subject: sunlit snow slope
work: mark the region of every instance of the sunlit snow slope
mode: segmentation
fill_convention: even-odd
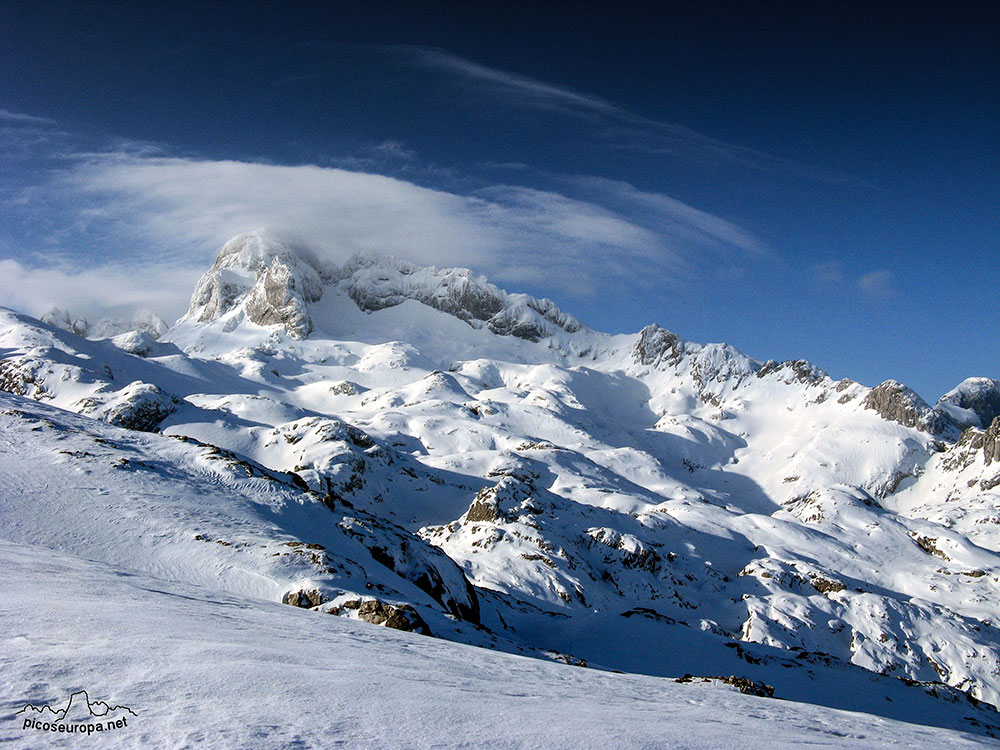
[[[653,324],[636,335],[612,336],[591,330],[547,301],[505,292],[468,270],[421,268],[390,259],[360,256],[339,269],[257,232],[231,240],[195,289],[188,315],[158,339],[142,329],[95,341],[8,311],[0,313],[4,453],[2,537],[35,550],[48,549],[256,602],[267,600],[493,649],[648,675],[738,675],[772,686],[777,697],[984,734],[1000,724],[1000,632],[996,627],[1000,581],[1000,384],[970,378],[932,407],[894,380],[871,389],[849,380],[835,381],[806,361],[760,363],[723,344],[697,345]],[[316,627],[335,627],[337,619],[318,617]]]

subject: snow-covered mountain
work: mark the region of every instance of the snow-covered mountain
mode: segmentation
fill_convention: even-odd
[[[41,321],[58,328],[86,337],[96,339],[108,338],[118,335],[136,331],[142,332],[154,340],[165,334],[169,327],[161,318],[151,311],[145,310],[138,311],[128,318],[114,317],[103,317],[92,325],[86,318],[73,316],[67,311],[54,306],[41,316]]]
[[[337,267],[258,232],[231,239],[196,286],[188,313],[170,330],[109,330],[98,340],[83,338],[65,313],[45,323],[5,310],[0,318],[0,434],[4,441],[2,538],[256,601],[263,599],[501,651],[655,676],[741,676],[745,688],[785,698],[983,734],[1000,733],[1000,501],[1000,382],[971,377],[931,406],[900,382],[871,387],[831,377],[807,361],[759,362],[724,344],[696,344],[654,324],[631,336],[595,332],[548,301],[503,291],[469,270],[422,268],[393,259],[361,255]]]

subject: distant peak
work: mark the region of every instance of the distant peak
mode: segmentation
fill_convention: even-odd
[[[110,338],[134,331],[142,332],[152,340],[157,340],[167,332],[168,326],[158,315],[148,310],[138,310],[129,317],[105,317],[92,324],[85,317],[75,316],[62,308],[52,307],[40,317],[41,322],[86,338],[95,339]]]
[[[986,428],[1000,415],[1000,381],[985,377],[971,377],[966,379],[939,399],[937,408],[947,412],[961,427],[975,426]]]
[[[86,336],[89,328],[89,322],[84,317],[74,317],[66,310],[56,307],[52,307],[40,317],[41,322],[59,329],[65,330],[80,336]]]
[[[414,300],[454,316],[476,328],[484,327],[497,334],[537,341],[561,331],[571,333],[581,330],[584,325],[575,318],[563,312],[550,300],[506,292],[489,282],[485,277],[466,268],[451,268],[423,267],[391,257],[366,254],[353,256],[335,276],[361,310],[370,312],[398,305],[408,300]]]

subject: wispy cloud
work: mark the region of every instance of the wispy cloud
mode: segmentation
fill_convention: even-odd
[[[601,98],[582,93],[569,88],[541,81],[525,76],[488,67],[440,49],[414,46],[396,45],[374,48],[406,58],[429,69],[436,69],[473,82],[480,93],[488,91],[513,97],[530,106],[579,114],[597,114],[625,119],[635,119],[635,115]]]
[[[35,116],[23,113],[15,112],[6,109],[0,108],[0,120],[20,123],[42,125],[55,125],[56,121],[50,118]]]
[[[549,176],[573,189],[575,193],[586,195],[596,202],[613,208],[625,216],[681,247],[714,247],[719,250],[739,250],[754,255],[765,255],[770,252],[759,240],[746,230],[731,222],[682,202],[665,194],[641,190],[627,182],[592,176]]]
[[[737,226],[666,196],[639,191],[626,183],[588,178],[568,178],[565,193],[513,185],[495,185],[463,193],[423,187],[399,178],[345,169],[167,157],[148,152],[107,152],[78,156],[74,166],[34,193],[37,198],[20,208],[65,218],[47,244],[56,251],[86,237],[93,254],[75,267],[68,255],[55,265],[22,263],[3,269],[2,300],[37,313],[40,299],[72,292],[75,277],[93,298],[115,290],[128,290],[129,300],[150,296],[161,301],[160,314],[177,315],[187,303],[193,268],[206,268],[218,248],[234,234],[261,227],[312,249],[336,263],[359,251],[389,254],[424,264],[470,266],[503,283],[525,282],[570,295],[584,295],[623,281],[634,287],[681,281],[707,253],[751,254],[760,250],[755,238]],[[403,145],[389,144],[385,148],[400,159],[408,155]],[[113,271],[134,264],[134,274]]]
[[[333,166],[354,171],[376,172],[381,173],[404,172],[415,169],[430,173],[434,168],[419,161],[417,153],[400,140],[387,140],[365,144],[357,153],[346,156],[332,158],[331,162]]]
[[[387,45],[367,48],[401,60],[405,63],[446,74],[465,86],[464,96],[503,98],[508,104],[555,113],[588,121],[598,139],[610,148],[680,159],[701,163],[724,163],[826,183],[847,183],[875,190],[879,189],[859,179],[833,170],[807,164],[708,136],[681,124],[646,117],[600,97],[516,73],[489,67],[440,49],[405,45]]]
[[[894,286],[894,278],[893,273],[889,270],[881,269],[862,275],[856,282],[857,287],[868,297],[874,299],[886,299],[894,295],[895,291]]]
[[[887,269],[880,269],[858,275],[858,271],[847,268],[842,260],[832,260],[811,266],[808,270],[815,284],[833,291],[840,295],[850,294],[874,300],[885,300],[895,295],[895,274]]]

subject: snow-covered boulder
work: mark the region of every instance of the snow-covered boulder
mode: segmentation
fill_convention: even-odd
[[[116,336],[112,338],[112,342],[120,349],[130,354],[141,357],[147,357],[152,351],[154,346],[154,342],[150,335],[144,331],[134,330]]]
[[[118,391],[107,393],[100,393],[86,398],[79,405],[78,412],[96,417],[110,424],[134,430],[149,432],[156,430],[164,419],[176,410],[179,400],[165,393],[157,386],[139,381],[135,381]]]

